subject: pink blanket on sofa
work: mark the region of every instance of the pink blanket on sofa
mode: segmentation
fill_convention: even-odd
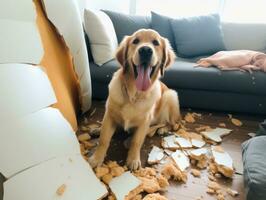
[[[260,52],[247,50],[236,50],[232,51],[220,51],[209,57],[200,59],[197,63],[197,66],[206,67],[215,66],[222,70],[234,70],[249,71],[251,74],[252,70],[260,70],[266,72],[266,54]]]

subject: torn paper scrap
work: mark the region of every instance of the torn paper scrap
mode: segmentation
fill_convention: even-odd
[[[166,149],[171,149],[173,150],[178,149],[180,148],[178,144],[176,144],[176,136],[174,135],[169,135],[171,136],[164,137],[162,140],[162,147]]]
[[[191,140],[192,146],[198,148],[202,148],[206,143],[206,142],[202,140],[192,139]]]
[[[191,159],[192,163],[194,163],[198,168],[203,169],[207,167],[208,161],[208,150],[205,148],[199,148],[201,149],[197,149],[188,151],[189,155],[189,156]]]
[[[153,147],[150,153],[149,154],[148,159],[148,163],[151,164],[155,164],[160,162],[164,156],[164,151],[156,146],[153,146]]]
[[[187,139],[180,137],[176,137],[175,140],[175,142],[179,145],[181,149],[184,148],[191,148],[192,146],[191,141],[188,139]]]
[[[60,158],[53,159],[39,164],[20,173],[11,178],[4,183],[4,200],[24,199],[27,200],[44,200],[53,199],[70,200],[77,199],[77,197],[85,197],[88,199],[99,199],[103,197],[108,193],[105,187],[97,178],[88,164],[79,154],[75,156],[68,156]]]
[[[177,166],[182,172],[186,170],[190,165],[189,158],[180,150],[176,150],[172,155],[171,153],[171,157],[174,161]]]
[[[215,165],[216,165],[218,172],[222,173],[224,176],[228,177],[232,177],[234,172],[233,163],[233,161],[231,157],[227,152],[223,151],[223,149],[221,147],[217,148],[216,146],[212,146],[212,153]]]
[[[232,130],[231,129],[221,128],[217,128],[210,130],[201,132],[202,135],[206,138],[215,142],[219,142],[218,143],[222,141],[222,138],[220,137],[230,134]]]
[[[0,171],[8,178],[19,172],[37,164],[56,157],[68,155],[80,154],[80,147],[74,132],[70,125],[58,110],[54,108],[46,108],[35,113],[26,116],[19,120],[14,120],[8,124],[1,125],[2,130],[0,133]]]
[[[110,182],[109,185],[109,186],[111,190],[114,194],[115,195],[117,200],[124,200],[124,199],[129,193],[131,191],[138,187],[141,183],[141,181],[129,172],[125,172],[125,173],[118,177],[113,178]]]
[[[28,114],[32,113],[56,103],[56,98],[53,89],[49,80],[46,74],[43,69],[39,67],[26,64],[0,64],[0,78],[1,82],[0,87],[1,100],[0,109],[0,124],[5,124],[6,121],[10,121],[11,118],[18,118]]]

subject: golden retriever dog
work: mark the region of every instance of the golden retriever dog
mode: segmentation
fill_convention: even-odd
[[[122,127],[126,130],[132,129],[135,132],[131,140],[126,163],[131,170],[135,170],[141,167],[140,155],[140,151],[150,126],[155,124],[164,123],[168,124],[170,127],[175,125],[179,121],[180,117],[179,102],[177,94],[174,90],[169,89],[158,79],[164,74],[164,70],[172,64],[175,58],[175,55],[167,39],[160,36],[156,31],[149,29],[141,29],[130,36],[126,36],[121,43],[116,53],[116,58],[122,67],[114,74],[109,86],[109,95],[106,104],[106,110],[104,116],[100,135],[99,144],[89,161],[92,167],[100,166],[103,162],[113,134],[118,126]]]

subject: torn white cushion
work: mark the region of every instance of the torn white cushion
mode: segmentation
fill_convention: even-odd
[[[9,123],[3,124],[1,126],[0,139],[0,172],[7,178],[8,178],[21,171],[47,160],[57,157],[68,155],[80,154],[80,148],[75,134],[70,125],[58,110],[54,108],[46,108],[28,115],[18,120],[14,120]]]
[[[108,15],[101,11],[94,11],[86,9],[85,8],[84,15],[84,20],[85,30],[89,38],[92,55],[95,63],[100,66],[112,59],[114,58],[115,52],[118,45],[117,39],[114,27],[112,22]]]
[[[1,93],[0,102],[0,124],[4,124],[12,119],[16,119],[49,106],[56,103],[56,97],[53,90],[52,86],[47,75],[44,70],[40,67],[26,64],[0,64],[0,95]]]
[[[74,155],[54,159],[41,163],[16,175],[8,180],[4,184],[4,200],[74,200],[92,200],[101,199],[107,192],[105,187],[96,177],[88,163],[83,159],[81,155]],[[56,194],[61,185],[65,185],[65,190],[61,191],[61,195]]]

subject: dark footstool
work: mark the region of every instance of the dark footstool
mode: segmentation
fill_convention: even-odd
[[[257,136],[243,143],[242,148],[243,165],[244,169],[244,179],[246,195],[246,199],[249,200],[266,200],[266,136],[261,134],[261,136]]]

